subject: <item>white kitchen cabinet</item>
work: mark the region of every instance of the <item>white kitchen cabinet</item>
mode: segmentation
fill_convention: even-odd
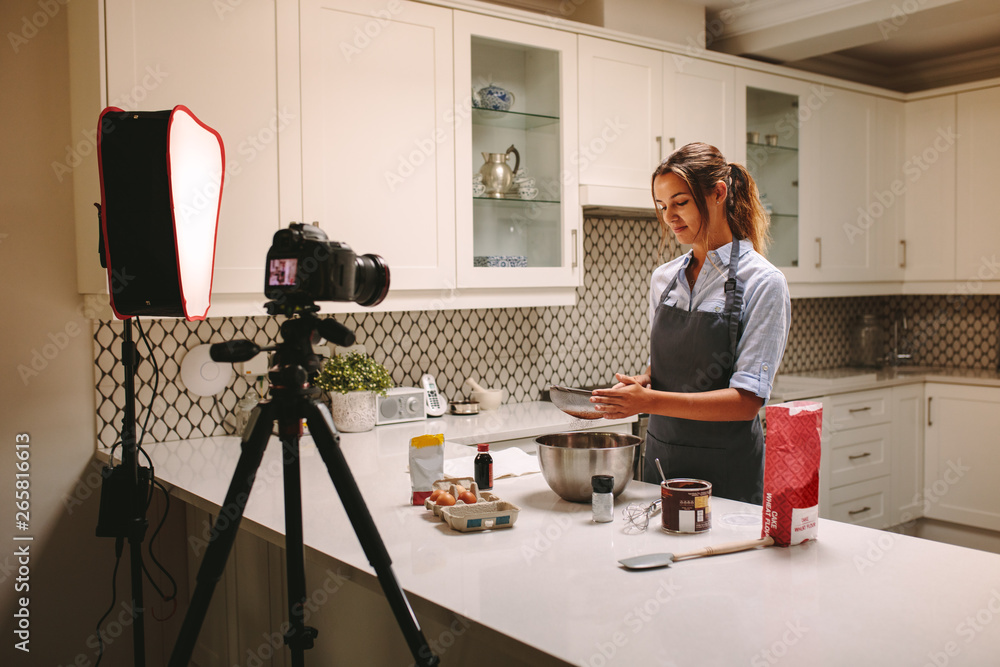
[[[302,198],[305,221],[317,221],[331,239],[348,243],[358,254],[373,252],[383,256],[391,269],[393,290],[445,290],[455,286],[455,222],[454,131],[461,121],[455,114],[452,81],[452,10],[404,1],[394,3],[390,12],[383,3],[352,0],[306,0],[301,5]]]
[[[1000,443],[997,435],[1000,431],[1000,388],[978,387],[928,383],[926,387],[926,403],[924,475],[924,507],[926,517],[993,530],[1000,530],[1000,495],[997,491],[997,481],[1000,470]]]
[[[738,93],[736,85],[737,68],[731,66],[672,53],[663,53],[664,95],[664,128],[668,136],[663,146],[663,157],[667,156],[675,149],[696,141],[716,146],[729,161],[743,161],[742,143],[736,142],[738,119]]]
[[[905,188],[905,230],[904,281],[930,281],[953,280],[955,276],[956,208],[957,126],[955,94],[905,102],[905,144],[903,168],[903,181]]]
[[[634,189],[647,207],[651,207],[650,176],[663,157],[663,54],[659,51],[581,35],[578,42],[579,54],[579,143],[577,159],[579,165],[581,186]]]
[[[905,102],[880,97],[875,99],[876,111],[873,143],[874,157],[873,161],[874,167],[871,180],[871,197],[867,204],[856,212],[854,227],[848,226],[849,242],[858,243],[860,234],[870,235],[874,244],[874,266],[871,275],[873,279],[898,281],[903,279],[907,256],[905,222],[906,183],[904,170],[905,132]]]
[[[213,292],[262,293],[266,252],[283,213],[295,215],[298,203],[279,201],[279,153],[285,143],[297,144],[297,118],[277,103],[277,50],[284,47],[287,33],[279,33],[278,26],[285,10],[272,1],[245,3],[238,7],[188,0],[166,3],[149,0],[105,0],[103,40],[91,7],[74,8],[72,24],[74,56],[83,52],[88,62],[75,64],[73,87],[87,103],[73,106],[74,135],[93,136],[101,109],[107,104],[129,110],[162,110],[183,104],[222,135],[226,151],[226,169],[216,247]],[[89,174],[80,178],[77,187],[78,287],[82,293],[102,294],[107,292],[106,272],[100,268],[97,253],[97,222],[92,203],[101,200],[96,187],[97,158],[90,154],[79,168]],[[105,50],[98,60],[97,49]]]
[[[891,469],[893,458],[893,436],[890,388],[829,396],[822,399],[824,408],[820,479],[820,516],[871,527],[883,528],[892,525],[891,494]]]
[[[923,516],[924,406],[924,383],[915,383],[893,387],[891,393],[892,436],[890,517],[892,525],[904,524]]]
[[[463,123],[456,122],[455,150],[457,282],[459,288],[505,288],[576,287],[582,276],[582,213],[579,203],[578,169],[574,157],[578,149],[577,36],[571,33],[472,13],[456,12],[454,22],[454,95]],[[484,163],[484,154],[508,152],[514,146],[520,157],[520,166],[535,182],[536,196],[523,197],[512,190],[495,196],[473,195],[472,180]],[[507,111],[472,107],[471,95],[492,83],[513,94],[513,103]],[[519,165],[510,157],[512,169]]]
[[[835,395],[822,398],[824,410],[820,482],[820,516],[877,528],[886,528],[922,517],[923,455],[923,383]]]
[[[736,130],[745,150],[742,161],[753,175],[765,206],[771,208],[771,233],[773,241],[768,256],[769,260],[784,272],[789,282],[818,279],[820,262],[817,221],[807,204],[817,188],[819,130],[815,110],[819,105],[807,84],[797,80],[741,69],[736,72],[735,112]],[[739,156],[731,161],[741,161]]]
[[[1000,280],[1000,267],[996,252],[1000,245],[1000,227],[997,223],[1000,211],[995,194],[1000,173],[997,161],[1000,150],[1000,86],[974,91],[959,93],[957,97],[957,124],[958,134],[956,182],[956,211],[957,229],[955,262],[957,279],[971,286],[985,280]]]
[[[823,282],[872,280],[876,275],[875,233],[852,234],[851,229],[858,224],[859,211],[867,210],[873,200],[872,187],[874,179],[876,150],[875,139],[876,102],[873,96],[847,90],[830,88],[831,93],[817,106],[814,122],[818,123],[820,137],[818,153],[809,158],[814,162],[817,184],[807,209],[811,219],[815,221],[816,267]]]

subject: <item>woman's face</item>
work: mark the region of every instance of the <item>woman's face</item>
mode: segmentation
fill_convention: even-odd
[[[654,180],[653,187],[654,204],[661,212],[661,217],[681,244],[691,245],[699,236],[703,226],[702,217],[695,203],[692,195],[686,183],[674,173],[669,172],[659,176]]]

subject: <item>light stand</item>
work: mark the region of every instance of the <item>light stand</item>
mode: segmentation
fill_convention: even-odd
[[[216,235],[224,174],[224,147],[221,137],[184,106],[165,111],[144,112],[108,107],[101,113],[98,124],[97,149],[101,189],[99,212],[101,265],[107,269],[111,307],[116,317],[125,321],[121,354],[124,370],[124,401],[121,435],[121,464],[104,469],[97,537],[115,537],[116,555],[120,559],[125,538],[129,541],[134,665],[144,667],[145,659],[142,544],[148,524],[146,512],[152,481],[152,469],[139,466],[136,432],[135,384],[138,356],[132,333],[132,317],[136,315],[206,319],[210,301]]]
[[[270,376],[271,397],[257,406],[243,435],[242,450],[220,513],[213,527],[187,611],[169,663],[170,667],[187,667],[217,583],[221,578],[259,467],[276,422],[283,453],[286,566],[289,624],[284,640],[291,651],[292,667],[304,667],[304,651],[312,647],[317,630],[303,624],[306,595],[302,518],[299,447],[303,418],[308,422],[310,432],[368,560],[373,568],[417,665],[432,667],[441,662],[431,651],[407,599],[392,570],[390,558],[342,452],[339,437],[327,407],[318,400],[319,391],[309,383],[320,363],[310,344],[315,332],[335,344],[348,346],[354,343],[354,334],[333,319],[319,320],[314,314],[316,307],[311,306],[281,324],[282,341],[275,348],[260,348],[248,340],[214,344],[211,351],[214,361],[244,362],[263,350],[275,350]],[[277,303],[269,302],[269,313],[278,309]]]

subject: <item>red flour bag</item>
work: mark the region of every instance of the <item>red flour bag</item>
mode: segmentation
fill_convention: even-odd
[[[763,485],[763,514],[762,537],[772,536],[776,546],[791,546],[817,537],[818,523],[819,472],[821,451],[822,403],[811,401],[793,401],[766,407],[766,432],[765,465]]]

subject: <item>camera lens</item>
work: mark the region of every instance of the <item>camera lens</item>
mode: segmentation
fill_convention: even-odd
[[[377,305],[383,301],[389,289],[390,277],[389,267],[381,256],[374,254],[365,254],[356,257],[355,274],[355,294],[353,300],[362,306],[369,307]]]

